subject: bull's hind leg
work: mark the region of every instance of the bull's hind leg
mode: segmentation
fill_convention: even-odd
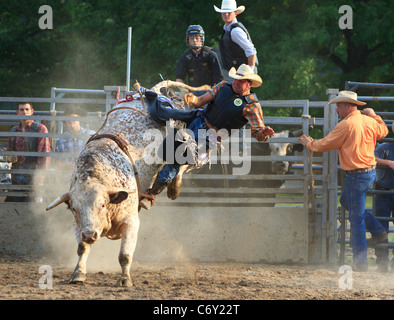
[[[70,284],[83,283],[86,279],[86,264],[88,256],[90,252],[90,245],[83,242],[79,242],[78,248],[77,252],[79,257],[78,260],[77,264],[71,277],[69,281]]]
[[[136,246],[139,227],[139,218],[137,213],[132,220],[132,221],[122,226],[122,241],[118,259],[122,270],[121,276],[117,283],[118,286],[129,287],[133,285],[130,275],[130,269],[134,253]]]

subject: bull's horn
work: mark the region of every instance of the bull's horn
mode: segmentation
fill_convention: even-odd
[[[46,211],[47,211],[54,208],[62,203],[70,200],[71,196],[69,192],[66,193],[59,197],[50,204],[46,209]]]
[[[294,131],[290,132],[289,136],[292,137],[300,137],[303,133],[303,129],[301,129]],[[310,124],[308,127],[308,131],[309,130],[313,129],[313,125]]]
[[[294,131],[289,134],[289,136],[296,137],[300,137],[303,133],[303,129],[299,129],[299,130]]]
[[[153,87],[152,86],[151,90],[156,92],[159,93],[160,88],[163,87],[179,87],[184,88],[190,91],[206,91],[212,88],[208,85],[204,85],[199,87],[192,87],[184,83],[169,80],[165,80],[157,84]]]

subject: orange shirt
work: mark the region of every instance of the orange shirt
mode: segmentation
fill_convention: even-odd
[[[340,165],[343,170],[352,170],[366,168],[376,165],[374,152],[376,141],[382,139],[389,133],[386,125],[379,115],[373,117],[364,115],[358,110],[352,112],[336,125],[334,129],[325,137],[319,140],[313,140],[307,144],[307,148],[313,151],[322,152],[338,149],[338,153]]]

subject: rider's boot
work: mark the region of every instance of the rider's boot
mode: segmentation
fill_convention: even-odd
[[[163,191],[167,186],[170,182],[160,182],[157,176],[156,179],[153,184],[152,188],[148,189],[144,194],[140,194],[140,206],[146,210],[149,210],[154,204],[155,197]]]

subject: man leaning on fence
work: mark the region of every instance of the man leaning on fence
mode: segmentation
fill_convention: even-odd
[[[26,137],[16,136],[8,138],[7,151],[30,152],[50,152],[50,143],[48,137]],[[7,156],[7,162],[13,162],[12,169],[48,169],[50,158],[43,156],[27,156],[20,155],[16,156]],[[20,121],[19,125],[12,128],[10,132],[41,133],[48,133],[47,128],[43,125],[34,121],[34,120],[27,119]],[[33,174],[25,174],[17,173],[12,175],[12,185],[33,185]],[[29,116],[33,115],[34,111],[32,104],[27,102],[25,103],[19,103],[16,112],[17,116]],[[44,172],[42,171],[34,178],[34,184],[40,186],[44,184]],[[8,202],[25,202],[30,200],[26,197],[14,197],[8,196],[5,201]],[[42,197],[38,196],[34,200],[42,203]],[[24,190],[15,190],[18,191],[26,191]]]
[[[342,91],[328,104],[336,104],[336,111],[341,120],[329,134],[320,140],[314,140],[304,134],[298,139],[306,148],[313,151],[322,152],[338,149],[339,162],[341,167],[346,173],[346,183],[340,198],[340,203],[349,213],[349,219],[351,227],[351,242],[353,253],[353,271],[368,271],[367,251],[366,229],[375,237],[379,236],[386,231],[380,222],[369,212],[365,209],[366,195],[368,190],[372,185],[376,175],[376,162],[374,152],[376,141],[385,137],[388,133],[388,128],[380,116],[376,115],[373,109],[366,108],[359,112],[358,106],[365,106],[365,102],[357,100],[357,94],[350,91]]]

